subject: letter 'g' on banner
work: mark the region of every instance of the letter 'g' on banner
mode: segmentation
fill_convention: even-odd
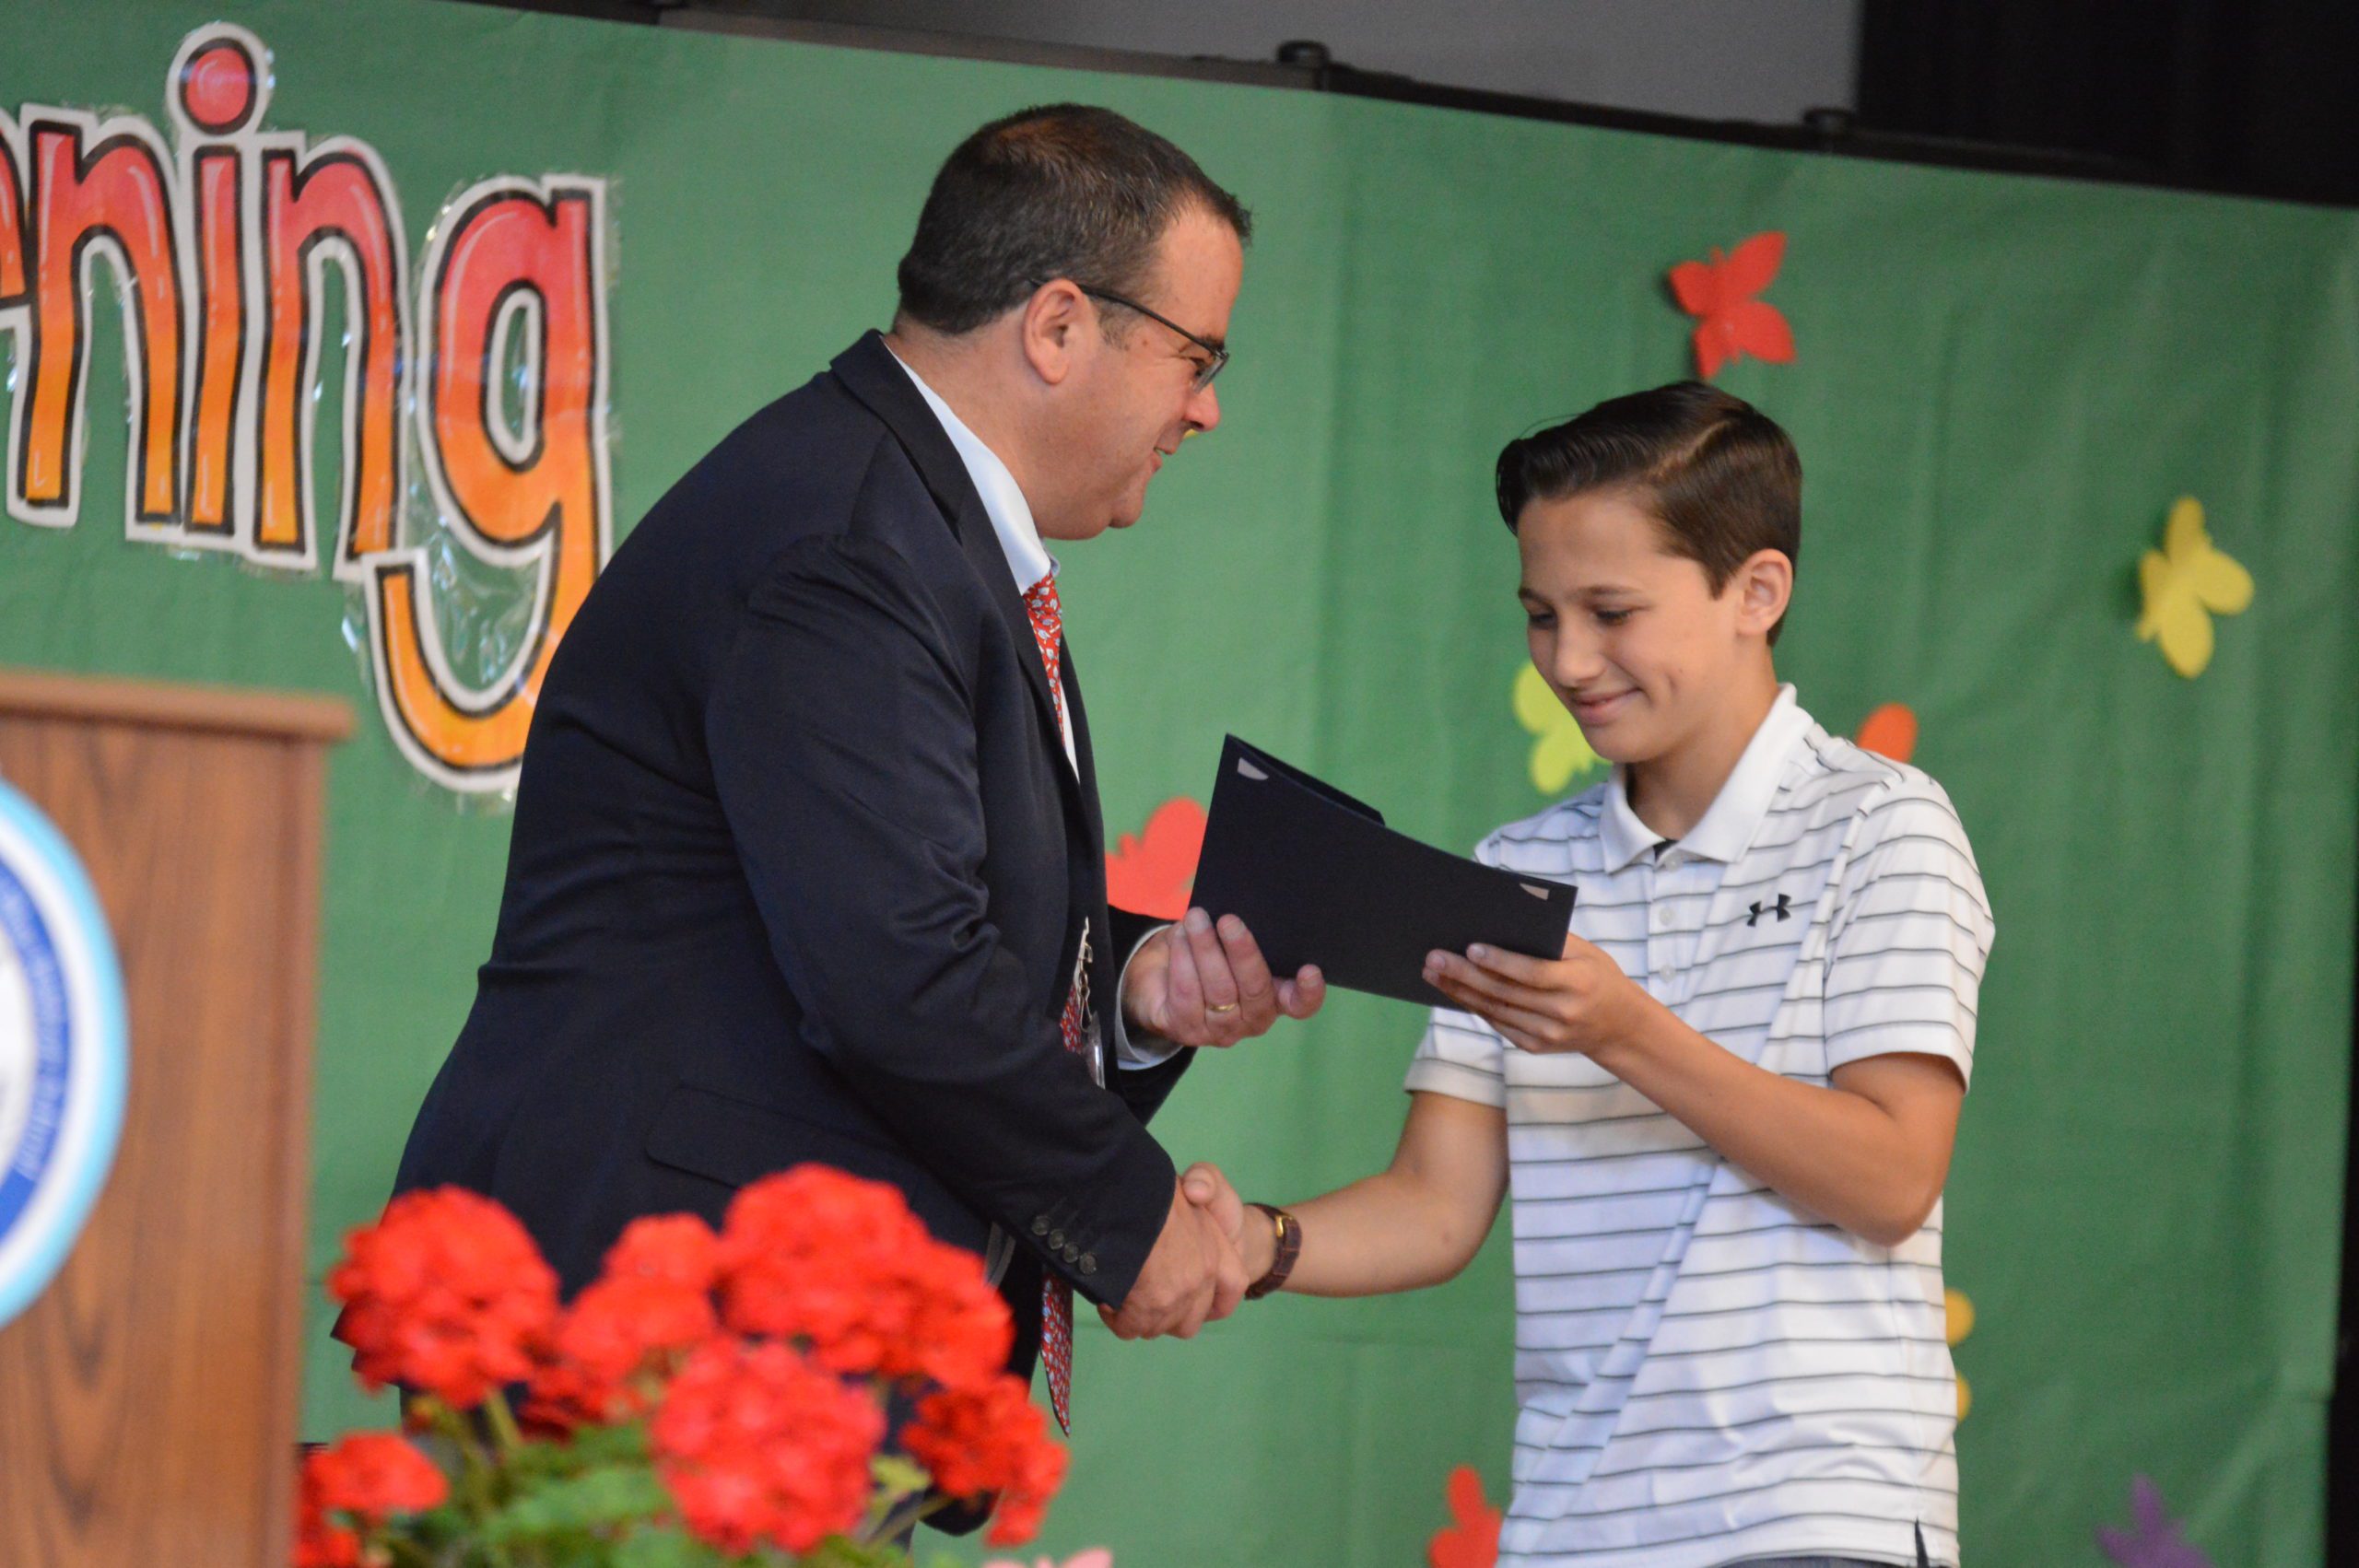
[[[421,601],[418,553],[400,552],[374,563],[370,609],[381,700],[397,741],[421,770],[458,790],[504,787],[512,778],[549,659],[608,553],[611,523],[606,454],[603,182],[558,178],[541,181],[499,179],[473,188],[453,204],[429,243],[420,306],[431,347],[418,400],[428,480],[437,509],[464,547],[490,565],[538,568],[531,629],[512,665],[481,693],[470,693],[451,667],[434,618]],[[522,416],[511,426],[498,384],[520,333],[525,368]]]

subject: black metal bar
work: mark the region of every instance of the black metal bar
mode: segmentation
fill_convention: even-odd
[[[799,20],[735,10],[720,10],[691,3],[660,7],[655,22],[662,27],[839,47],[1109,73],[1293,88],[1308,86],[1304,70],[1281,64],[1199,57],[1192,58],[903,29]],[[543,0],[553,9],[562,8],[565,0]]]
[[[2240,186],[2176,175],[2160,166],[2092,153],[1860,129],[1848,109],[1818,110],[1791,125],[1694,118],[1438,84],[1337,63],[1319,44],[1283,45],[1279,60],[1267,63],[1173,55],[881,27],[800,20],[767,13],[746,0],[452,0],[475,4],[839,47],[1333,93],[1386,101],[1786,151],[2216,194],[2251,195]],[[2312,202],[2305,205],[2347,206],[2349,203]]]

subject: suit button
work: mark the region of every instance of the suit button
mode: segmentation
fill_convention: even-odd
[[[1093,1254],[1085,1253],[1078,1261],[1079,1271],[1086,1276],[1094,1274],[1097,1266]]]
[[[1036,1217],[1031,1225],[1032,1234],[1039,1237],[1047,1235],[1050,1228],[1050,1222],[1044,1217]]]
[[[1061,1230],[1053,1230],[1049,1234],[1047,1240],[1049,1248],[1053,1251],[1062,1248],[1065,1244],[1064,1233]]]
[[[1080,1248],[1074,1245],[1068,1245],[1062,1250],[1062,1256],[1064,1260],[1069,1263],[1074,1262],[1080,1255]]]

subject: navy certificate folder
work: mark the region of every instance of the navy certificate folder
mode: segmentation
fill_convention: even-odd
[[[1233,912],[1245,921],[1277,976],[1315,963],[1330,984],[1427,1005],[1448,1000],[1422,979],[1425,956],[1435,949],[1461,953],[1476,942],[1537,957],[1561,956],[1576,894],[1572,886],[1499,870],[1435,848],[1389,828],[1375,809],[1231,735],[1225,743],[1191,901],[1215,919]]]

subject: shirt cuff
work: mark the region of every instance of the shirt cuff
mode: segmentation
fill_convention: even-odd
[[[1168,924],[1151,928],[1125,955],[1118,981],[1114,1019],[1115,1058],[1118,1068],[1128,1071],[1144,1071],[1163,1065],[1185,1047],[1144,1032],[1135,1040],[1128,1029],[1123,1000],[1129,965],[1141,947],[1168,928]]]

